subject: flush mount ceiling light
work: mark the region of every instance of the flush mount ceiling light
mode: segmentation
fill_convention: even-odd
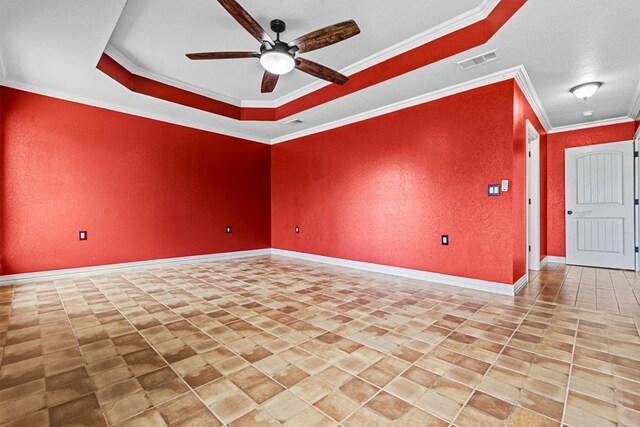
[[[595,94],[596,91],[602,86],[602,82],[591,82],[579,85],[570,89],[570,92],[579,99],[586,100]]]

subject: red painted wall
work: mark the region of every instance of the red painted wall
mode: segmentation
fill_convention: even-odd
[[[541,134],[541,218],[541,255],[564,256],[564,148],[631,139],[640,122],[546,135],[516,83],[511,80],[272,147],[197,130],[0,87],[0,230],[0,274],[4,274],[270,247],[313,253],[513,284],[524,273],[526,253],[518,250],[525,242],[524,208],[525,120],[529,119]],[[512,191],[497,198],[486,197],[486,184],[509,178]],[[78,242],[77,230],[88,229],[89,241]],[[449,234],[451,243],[447,248],[439,244],[440,234]],[[223,232],[228,223],[235,228],[231,236]],[[300,235],[292,231],[296,225],[302,226]]]
[[[514,182],[514,172],[521,173],[514,165],[514,141],[514,80],[509,80],[322,133],[275,145],[272,151],[272,247],[277,248],[512,284],[524,271],[519,260],[515,263],[513,237],[525,231],[519,226],[515,231],[512,207],[514,195],[521,196],[522,182]],[[516,190],[504,193],[499,197],[487,197],[487,185],[509,179]],[[439,239],[442,234],[449,234],[450,246],[442,246]],[[296,225],[301,227],[300,235],[293,232]]]
[[[547,201],[546,192],[547,172],[546,153],[547,149],[546,142],[546,132],[527,100],[519,86],[515,83],[514,88],[514,184],[512,189],[514,194],[514,222],[514,282],[524,275],[526,271],[526,259],[527,253],[517,249],[526,247],[527,228],[526,219],[527,208],[526,185],[527,140],[526,121],[529,120],[540,136],[540,260],[544,259],[547,255]]]
[[[633,139],[635,128],[634,122],[620,124],[549,134],[547,138],[547,166],[548,170],[547,189],[548,210],[547,214],[548,228],[548,240],[547,245],[548,255],[565,257],[565,195],[564,162],[564,152],[566,148],[629,140]]]
[[[3,92],[1,87],[0,89],[0,207],[4,199],[4,184],[5,180],[4,167],[4,149],[3,126],[3,111],[2,104]],[[4,226],[3,219],[4,221],[4,217],[0,212],[0,275],[4,274],[3,273],[3,256]]]
[[[270,146],[15,90],[3,87],[0,91],[2,142],[5,170],[2,183],[3,196],[0,217],[4,221],[2,248],[2,274],[16,273],[270,247]],[[78,241],[78,230],[88,230],[88,241]],[[233,233],[225,234],[225,225],[233,225]]]

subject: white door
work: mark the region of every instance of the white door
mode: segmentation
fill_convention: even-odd
[[[565,149],[565,172],[566,198],[565,202],[566,232],[566,263],[570,264],[625,269],[635,269],[634,218],[634,176],[633,165],[634,157],[632,141],[627,141]]]

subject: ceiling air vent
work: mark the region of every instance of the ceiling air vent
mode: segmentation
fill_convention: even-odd
[[[283,123],[292,126],[296,126],[303,123],[304,122],[298,119],[294,119],[292,120],[286,121]]]
[[[487,63],[498,59],[497,51],[494,50],[487,53],[456,63],[463,69],[467,69]]]

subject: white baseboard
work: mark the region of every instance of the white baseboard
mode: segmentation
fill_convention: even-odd
[[[547,259],[549,263],[557,263],[566,264],[566,259],[565,257],[551,256],[547,256]]]
[[[272,254],[270,248],[263,249],[221,253],[161,259],[94,266],[26,273],[0,276],[0,286],[30,282],[53,280],[71,276],[84,276],[116,271],[163,266],[168,265],[238,258]]]
[[[528,283],[528,273],[526,273],[513,285],[514,291],[513,289],[514,295],[515,295],[519,293]]]
[[[513,296],[527,284],[528,276],[524,275],[514,284],[502,283],[449,275],[418,270],[357,261],[278,249],[260,249],[253,250],[171,258],[114,264],[36,272],[0,276],[0,286],[23,283],[54,280],[72,276],[88,276],[108,272],[112,272],[143,268],[160,267],[170,265],[257,256],[273,254],[293,258],[386,274],[442,284],[450,285],[499,294]],[[548,257],[550,262],[557,262],[550,259],[554,257]]]
[[[544,258],[540,261],[540,269],[542,269],[547,265],[549,261],[548,258],[549,258],[548,256]]]
[[[316,255],[279,249],[273,249],[271,254],[345,267],[420,280],[484,291],[505,295],[513,296],[516,289],[514,285],[502,283],[436,273],[419,270],[396,267],[384,265]],[[526,275],[515,283],[522,288],[528,279]],[[524,279],[524,284],[519,283]]]

